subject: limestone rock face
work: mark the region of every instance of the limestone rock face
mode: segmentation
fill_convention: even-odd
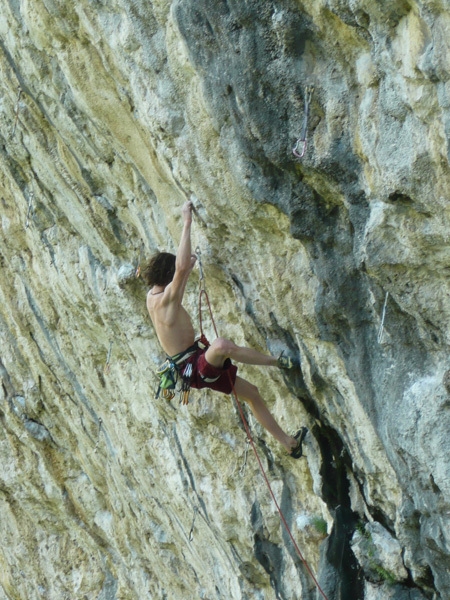
[[[284,430],[308,426],[304,458],[293,462],[245,409],[261,460],[294,538],[328,599],[445,599],[450,597],[450,395],[450,252],[449,247],[450,9],[446,1],[245,0],[109,0],[0,0],[0,216],[0,517],[0,600],[318,599],[315,585],[282,526],[231,399],[211,392],[192,392],[188,407],[154,398],[156,368],[164,358],[145,309],[146,289],[135,273],[155,249],[176,250],[181,228],[180,208],[187,198],[196,206],[192,245],[199,248],[219,334],[274,355],[284,350],[302,361],[291,373],[242,365],[240,374],[257,385]],[[315,86],[309,111],[307,148],[301,161],[291,151],[303,127],[305,86]],[[198,274],[192,274],[185,303],[197,322]],[[214,335],[206,312],[206,334]]]

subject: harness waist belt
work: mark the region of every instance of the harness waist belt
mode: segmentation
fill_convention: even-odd
[[[207,347],[200,339],[195,341],[193,345],[185,350],[175,355],[167,358],[178,367],[182,366],[188,359],[196,353],[199,349],[203,349]]]

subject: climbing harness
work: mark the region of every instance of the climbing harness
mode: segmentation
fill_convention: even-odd
[[[158,386],[155,395],[155,399],[158,399],[160,395],[168,401],[172,400],[175,395],[175,389],[178,379],[178,371],[174,362],[168,357],[165,362],[157,369],[156,374],[159,379]]]
[[[163,364],[157,369],[156,374],[159,378],[158,385],[154,399],[158,399],[160,395],[165,399],[169,401],[175,396],[177,383],[180,376],[182,380],[180,393],[182,404],[188,404],[189,400],[190,382],[192,371],[192,364],[187,361],[196,354],[198,350],[207,347],[201,339],[196,341],[193,345],[184,351],[171,357],[167,357]]]
[[[230,372],[228,374],[232,388],[232,394],[234,399],[249,442],[252,448],[270,495],[275,505],[281,520],[297,554],[301,560],[305,568],[311,577],[318,590],[324,599],[328,600],[312,570],[303,556],[298,545],[295,540],[288,524],[274,493],[260,458],[241,404],[237,395],[233,381]],[[211,305],[207,291],[206,291],[199,247],[196,252],[200,273],[199,311],[200,332],[203,337],[203,326],[201,313],[202,309],[202,298],[204,297],[209,310],[210,318],[216,337],[219,337],[217,327],[214,318]]]
[[[388,297],[389,297],[389,292],[386,292],[384,304],[382,312],[381,324],[380,325],[377,338],[378,343],[381,344],[382,342],[384,331],[384,324],[386,313]]]
[[[161,396],[166,400],[170,401],[175,395],[175,390],[180,374],[183,378],[184,374],[181,367],[197,350],[197,345],[195,344],[183,352],[181,352],[173,356],[168,356],[161,366],[156,370],[156,374],[159,378],[158,386],[155,397],[157,399]]]
[[[304,94],[304,116],[303,125],[300,137],[297,141],[292,151],[295,157],[301,160],[305,154],[307,145],[307,137],[308,129],[309,111],[311,102],[314,91],[314,86],[306,86]],[[298,149],[301,144],[301,150]]]

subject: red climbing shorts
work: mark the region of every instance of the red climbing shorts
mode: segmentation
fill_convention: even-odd
[[[207,347],[197,349],[196,354],[189,358],[187,362],[192,364],[192,373],[190,381],[190,387],[196,389],[208,388],[226,394],[231,394],[236,378],[238,367],[232,363],[230,359],[226,359],[223,367],[215,367],[209,364],[205,358],[205,354],[209,344],[205,338],[202,338],[202,344]]]

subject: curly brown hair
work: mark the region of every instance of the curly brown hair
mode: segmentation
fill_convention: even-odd
[[[166,286],[172,281],[175,271],[176,255],[166,252],[157,252],[148,262],[141,271],[141,276],[144,281],[149,287],[158,286]]]

